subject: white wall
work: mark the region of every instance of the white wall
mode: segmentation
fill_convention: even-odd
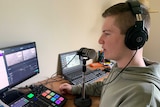
[[[40,68],[41,73],[37,76],[25,82],[24,84],[28,84],[39,81],[45,79],[49,77],[57,71],[57,67],[58,55],[60,53],[69,51],[73,50],[77,50],[84,46],[89,48],[93,48],[97,50],[101,49],[98,43],[98,39],[100,35],[101,31],[101,23],[102,21],[101,16],[102,10],[104,10],[107,5],[110,5],[111,1],[101,0],[0,0],[0,47],[3,47],[28,42],[35,41],[37,44],[38,55]],[[159,45],[160,47],[159,38],[160,40],[159,31],[159,24],[160,14],[156,13],[152,15],[152,27],[150,37],[145,48],[145,52],[144,56],[148,57],[152,59],[160,61],[160,56],[159,58],[160,50]],[[159,0],[155,0],[150,5],[155,9],[160,10],[159,4]]]
[[[159,12],[157,13],[153,13],[149,14],[151,15],[151,29],[148,42],[147,41],[144,49],[144,56],[148,58],[153,60],[158,61],[160,62],[160,20],[159,22],[160,16],[160,5],[159,7],[160,1],[158,0],[151,1],[151,0],[150,1],[150,6],[152,10],[156,10]]]
[[[64,52],[81,49],[81,47],[85,47],[97,49],[101,49],[98,43],[98,39],[100,35],[101,23],[100,25],[101,19],[101,9],[102,1],[84,0],[0,0],[0,47],[2,47],[19,44],[27,42],[35,41],[37,44],[38,55],[40,68],[41,73],[37,76],[29,80],[26,84],[31,83],[45,79],[49,77],[56,72],[57,72],[57,68],[58,54]]]

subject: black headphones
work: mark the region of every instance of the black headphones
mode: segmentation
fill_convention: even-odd
[[[128,0],[127,2],[133,14],[136,18],[136,20],[135,25],[132,26],[127,30],[125,39],[125,43],[128,48],[132,50],[136,50],[142,48],[140,47],[144,47],[143,46],[148,39],[148,32],[146,28],[144,26],[144,22],[142,18],[142,14],[143,14],[141,6],[142,5],[138,2],[140,1],[134,0]]]

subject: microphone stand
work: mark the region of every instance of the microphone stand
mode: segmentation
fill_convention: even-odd
[[[82,96],[79,96],[75,98],[74,102],[77,107],[90,107],[91,105],[91,100],[87,95],[86,97],[85,90],[85,79],[86,65],[86,60],[89,60],[87,59],[83,59],[83,66],[82,79]]]

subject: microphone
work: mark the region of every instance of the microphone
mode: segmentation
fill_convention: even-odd
[[[83,59],[83,66],[82,81],[82,88],[81,92],[82,96],[77,96],[74,100],[74,104],[78,107],[90,107],[92,102],[91,103],[91,99],[85,94],[85,79],[86,65],[86,60],[93,59],[96,57],[96,51],[93,49],[91,49],[85,48],[84,47],[82,48],[81,49],[77,51],[77,55],[79,55],[79,57],[87,57]]]
[[[89,59],[94,59],[96,56],[96,51],[93,49],[91,49],[85,48],[84,47],[82,48],[78,51],[77,50],[77,55],[79,55],[83,57],[87,57]]]

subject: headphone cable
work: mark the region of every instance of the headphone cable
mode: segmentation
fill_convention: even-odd
[[[115,78],[110,81],[107,83],[102,86],[110,84],[112,82],[125,70],[131,62],[135,56],[137,52],[137,48],[134,54],[126,65],[115,77]]]

